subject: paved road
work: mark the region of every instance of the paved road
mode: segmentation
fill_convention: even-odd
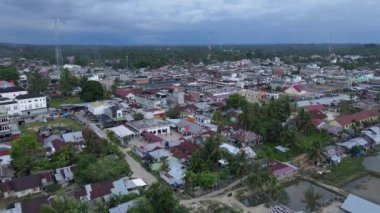
[[[130,156],[127,152],[129,150],[124,149],[120,147],[120,149],[126,156],[126,160],[128,163],[133,173],[133,177],[140,178],[142,178],[147,185],[150,185],[156,182],[157,182],[157,180],[155,176],[154,176],[150,173],[143,167],[142,167],[140,163]]]

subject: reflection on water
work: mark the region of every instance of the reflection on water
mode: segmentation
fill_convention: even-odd
[[[312,197],[314,197],[315,201],[318,205],[322,205],[328,202],[338,196],[336,193],[332,192],[306,181],[298,181],[297,183],[288,187],[287,187],[283,190],[288,194],[289,200],[288,202],[283,204],[296,211],[303,211],[307,212],[309,208],[308,207],[308,203],[314,203],[312,202],[307,202],[311,200],[309,196],[309,199],[304,197],[309,193],[310,196],[310,190],[315,195],[311,196]]]
[[[380,198],[379,194],[380,184],[380,179],[373,176],[368,175],[353,181],[348,184],[344,187],[345,190],[351,193],[363,198],[378,204],[380,204]]]

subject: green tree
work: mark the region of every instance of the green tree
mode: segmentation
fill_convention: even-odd
[[[177,211],[180,207],[178,200],[175,197],[172,190],[168,187],[160,184],[158,183],[153,183],[144,193],[144,195],[147,199],[153,208],[155,213],[163,213],[163,212],[168,213],[179,212]]]
[[[107,134],[108,139],[109,137],[110,142],[111,142],[116,145],[119,146],[121,145],[121,143],[119,139],[113,131],[108,131]]]
[[[84,81],[81,86],[82,90],[80,94],[80,99],[84,101],[89,102],[100,100],[102,100],[104,96],[104,89],[99,81]]]
[[[70,144],[67,144],[61,148],[62,149],[55,153],[54,154],[52,160],[56,168],[58,168],[68,166],[74,163],[75,151],[75,150],[74,146]]]
[[[245,106],[247,103],[247,102],[244,96],[242,96],[238,94],[234,94],[230,96],[227,99],[226,103],[228,108],[237,108]]]
[[[248,171],[248,166],[247,155],[244,153],[246,152],[242,152],[232,158],[230,165],[230,167],[233,171],[233,172],[240,180],[242,183],[244,175],[246,175]]]
[[[187,190],[191,190],[193,189],[193,185],[196,180],[196,174],[192,171],[189,169],[187,169],[186,172],[184,180],[185,182],[185,189]]]
[[[255,164],[250,172],[245,181],[249,189],[256,193],[257,192],[262,192],[267,184],[268,178],[269,180],[270,175],[269,171],[266,169],[262,168],[260,164]]]
[[[148,199],[144,197],[141,197],[137,199],[134,204],[128,211],[128,213],[155,213],[155,212],[151,204]]]
[[[196,173],[198,173],[202,171],[205,165],[204,166],[204,161],[202,157],[202,155],[200,151],[197,151],[193,153],[190,159],[188,166],[188,171],[192,171]]]
[[[318,203],[319,200],[323,197],[320,193],[316,192],[314,187],[311,184],[306,191],[304,193],[304,199],[300,201],[303,203],[306,203],[307,206],[306,207],[308,211],[309,212],[313,212],[316,210]]]
[[[42,77],[40,73],[36,70],[34,71],[29,73],[28,76],[28,89],[31,94],[38,94],[46,91],[49,84],[49,79],[45,78]]]
[[[317,140],[315,141],[313,141],[311,147],[307,150],[308,158],[314,163],[319,164],[325,162],[326,158],[326,154],[324,153],[322,149],[323,149],[323,144],[321,141]]]
[[[0,66],[0,78],[1,80],[10,81],[17,81],[19,78],[19,74],[17,70],[14,66]]]
[[[130,175],[131,171],[127,163],[123,160],[109,156],[99,159],[95,163],[91,163],[83,169],[79,170],[79,169],[75,170],[74,175],[75,180],[79,183],[92,183],[110,179],[116,179],[126,175]]]
[[[270,175],[268,180],[267,181],[265,194],[268,196],[269,203],[273,203],[282,199],[283,193],[282,187],[281,185],[275,176],[271,175]]]
[[[46,157],[44,148],[31,137],[29,136],[23,136],[12,144],[11,153],[12,162],[12,166],[17,172],[17,174],[21,176],[30,174],[32,170],[40,170],[45,169],[49,166],[48,161]]]
[[[64,69],[60,77],[60,89],[63,95],[65,96],[70,95],[73,91],[75,87],[79,86],[79,79],[72,75],[68,69]]]
[[[171,119],[176,119],[180,117],[180,113],[177,109],[173,108],[171,109],[170,109],[166,112],[166,116],[170,118]]]
[[[164,156],[160,158],[161,168],[162,171],[168,171],[169,167],[168,161],[168,157],[166,156]]]
[[[41,208],[40,212],[43,213],[60,213],[65,212],[86,213],[90,211],[90,208],[87,203],[67,196],[60,196],[56,197],[55,201],[50,204],[52,205],[47,205],[45,204],[41,206]]]
[[[144,115],[141,113],[137,113],[133,114],[133,117],[135,121],[143,120],[144,119]]]
[[[207,189],[214,186],[217,180],[217,178],[215,174],[211,172],[205,171],[207,172],[202,172],[197,175],[197,177],[196,181],[202,188],[203,189]]]

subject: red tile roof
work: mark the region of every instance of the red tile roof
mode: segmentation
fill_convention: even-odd
[[[29,200],[23,200],[21,203],[22,212],[25,213],[39,213],[43,204],[49,204],[48,199],[48,198],[44,196],[42,197],[41,197]]]
[[[184,142],[179,145],[179,149],[183,150],[182,151],[191,155],[198,150],[199,150],[199,149],[198,145],[189,141],[186,141]]]
[[[374,110],[376,109],[372,110],[355,113],[350,115],[344,115],[340,116],[335,119],[341,126],[345,126],[352,123],[352,122],[357,121],[361,121],[369,118],[374,116],[378,116],[379,115],[378,110]]]
[[[0,156],[3,156],[10,155],[10,151],[8,150],[0,150]]]
[[[161,142],[165,141],[161,138],[145,130],[141,133],[142,136],[151,143],[157,142]]]
[[[113,187],[113,181],[111,180],[108,180],[100,182],[92,184],[91,185],[91,190],[92,188],[90,199],[91,197],[91,200],[111,194],[111,190]]]
[[[320,104],[318,105],[311,105],[306,107],[306,108],[309,112],[312,111],[322,111],[326,110],[326,107],[324,105]]]

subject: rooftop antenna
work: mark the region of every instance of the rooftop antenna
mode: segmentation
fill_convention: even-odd
[[[61,21],[57,19],[55,20],[54,21],[54,36],[55,48],[56,66],[57,70],[60,74],[61,70],[61,66],[63,62],[62,53],[61,47],[59,46],[58,33],[58,26],[60,22]]]

